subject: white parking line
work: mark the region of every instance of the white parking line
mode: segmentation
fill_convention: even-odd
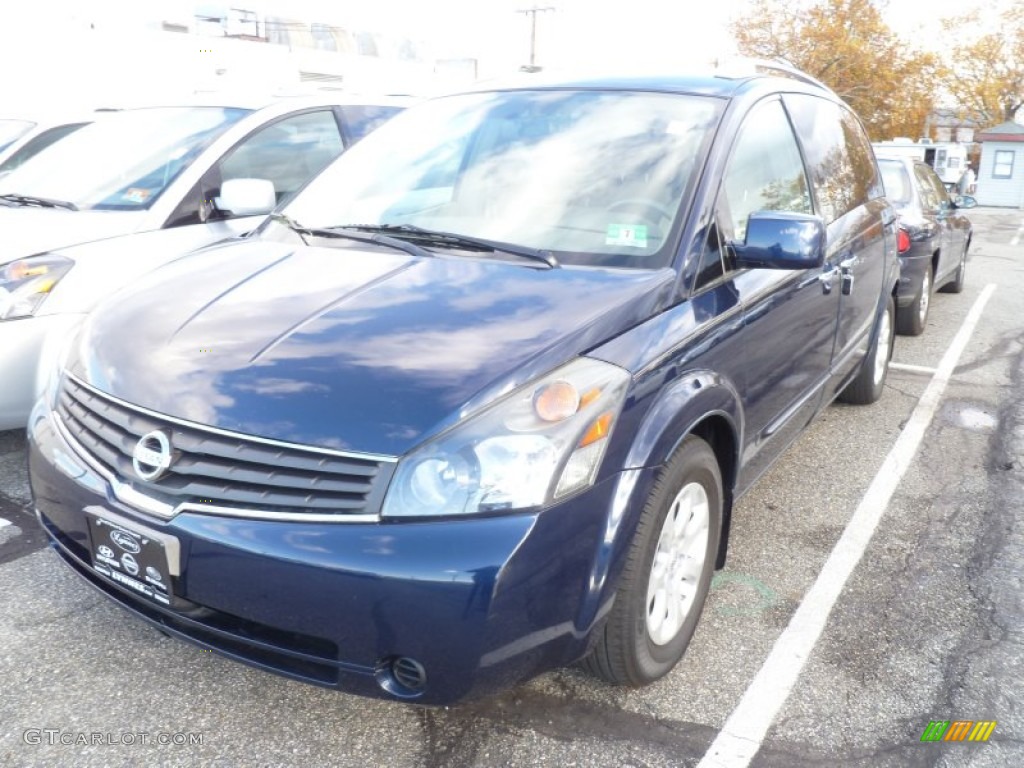
[[[1016,246],[1020,243],[1022,235],[1024,235],[1024,222],[1021,226],[1017,231],[1013,238],[1011,239],[1010,243],[1012,246]]]
[[[943,356],[933,377],[819,574],[747,690],[700,762],[697,768],[746,768],[757,753],[774,719],[786,701],[824,628],[831,611],[843,588],[865,551],[892,496],[909,466],[940,403],[941,397],[996,285],[988,284],[975,302],[960,330]]]
[[[916,373],[928,375],[934,375],[937,369],[934,368],[909,364],[890,362],[889,370],[895,370],[905,372]]]

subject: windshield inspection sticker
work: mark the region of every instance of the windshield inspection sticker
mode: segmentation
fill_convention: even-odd
[[[607,228],[605,244],[610,245],[624,246],[644,248],[648,246],[647,235],[647,225],[639,225],[609,224]]]
[[[149,198],[151,193],[150,190],[143,188],[135,188],[133,187],[126,190],[122,195],[123,199],[129,202],[140,204],[145,203]]]

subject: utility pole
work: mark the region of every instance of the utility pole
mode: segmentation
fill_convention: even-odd
[[[540,70],[536,65],[536,26],[538,13],[553,11],[554,7],[543,7],[535,6],[528,9],[522,9],[515,12],[531,16],[530,55],[530,59],[528,67],[522,68],[526,71],[531,72],[536,72]]]

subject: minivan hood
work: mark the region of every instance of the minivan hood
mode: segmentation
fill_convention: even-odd
[[[318,247],[256,239],[211,248],[164,266],[95,311],[87,323],[70,370],[93,386],[123,400],[163,414],[224,429],[302,444],[397,456],[502,393],[566,361],[648,317],[665,298],[676,277],[672,269],[652,271],[581,268],[540,269],[529,263],[455,257],[421,258],[376,246],[362,247],[339,241],[337,247]]]
[[[100,211],[88,210],[72,211],[64,209],[27,206],[8,206],[0,203],[0,265],[13,260],[55,249],[135,232],[143,224],[147,211]]]

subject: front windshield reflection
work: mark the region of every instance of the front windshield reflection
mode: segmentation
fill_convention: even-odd
[[[695,177],[720,112],[720,101],[704,97],[662,93],[561,90],[535,90],[463,95],[430,101],[398,116],[337,161],[286,208],[286,213],[306,228],[352,225],[410,225],[554,251],[571,263],[653,267],[665,264],[667,241]]]

